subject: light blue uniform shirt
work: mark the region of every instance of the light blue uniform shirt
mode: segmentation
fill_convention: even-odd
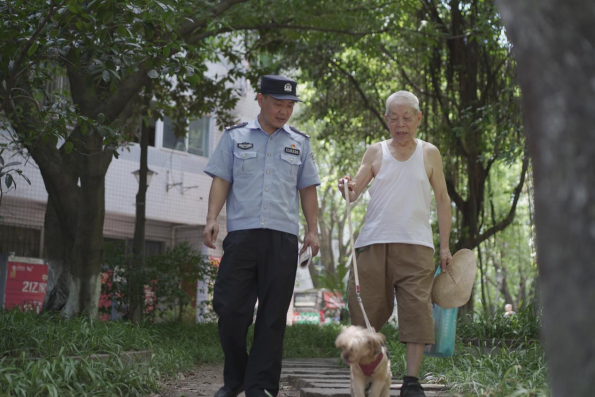
[[[227,231],[264,228],[276,230],[298,235],[299,200],[298,191],[311,185],[321,185],[311,149],[309,138],[286,125],[270,136],[264,132],[257,119],[249,123],[226,129],[205,170],[210,177],[219,177],[231,183],[227,199]]]

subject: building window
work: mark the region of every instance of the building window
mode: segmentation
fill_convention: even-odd
[[[188,151],[189,153],[205,157],[208,157],[209,134],[209,130],[210,118],[207,117],[194,120],[189,124],[188,139]]]
[[[40,254],[41,230],[6,224],[0,224],[0,252],[5,253],[12,253],[16,256],[30,257],[39,258]]]
[[[165,117],[163,124],[163,147],[175,150],[187,152],[191,154],[208,157],[209,151],[209,131],[210,119],[209,117],[205,117],[193,120],[189,124],[185,135],[181,137],[176,136],[174,123],[171,118]]]
[[[176,137],[175,131],[174,124],[171,118],[165,117],[164,121],[163,132],[163,147],[180,151],[186,151],[186,137]]]

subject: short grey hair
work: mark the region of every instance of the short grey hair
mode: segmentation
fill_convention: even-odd
[[[420,112],[419,103],[419,99],[412,93],[408,91],[401,90],[394,93],[389,96],[386,101],[386,113],[388,116],[389,110],[389,106],[393,101],[397,100],[401,100],[405,102],[409,105],[419,113]]]

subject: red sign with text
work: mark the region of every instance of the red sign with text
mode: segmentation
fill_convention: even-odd
[[[18,306],[23,310],[35,310],[36,313],[40,313],[46,293],[48,276],[48,265],[42,264],[15,262],[8,261],[5,294],[4,307],[8,309]]]

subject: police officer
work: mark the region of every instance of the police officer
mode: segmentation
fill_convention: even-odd
[[[223,242],[224,253],[215,284],[213,306],[219,317],[218,325],[221,343],[225,358],[224,371],[224,385],[214,397],[234,397],[245,390],[247,397],[266,397],[265,390],[275,397],[279,390],[286,316],[293,292],[298,260],[299,200],[308,225],[302,250],[311,247],[313,257],[319,250],[317,230],[317,196],[316,187],[320,182],[313,158],[309,136],[287,125],[296,101],[296,81],[280,76],[268,75],[261,78],[261,89],[256,98],[261,110],[256,120],[227,128],[205,170],[213,179],[209,197],[207,220],[203,235],[204,244],[213,249],[219,230],[216,218],[227,201],[227,235]],[[247,329],[253,323],[253,313],[257,298],[258,304],[253,344],[249,355],[246,346]]]

